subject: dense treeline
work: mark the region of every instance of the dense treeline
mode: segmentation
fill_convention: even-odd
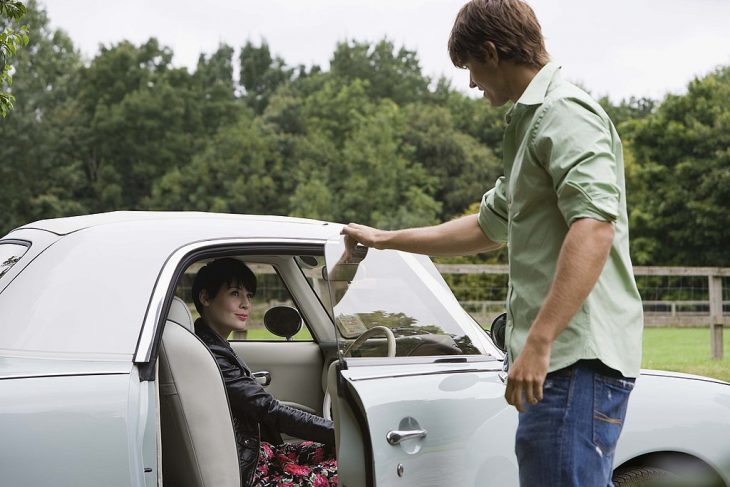
[[[247,43],[238,51],[223,44],[211,55],[201,55],[194,72],[172,66],[173,52],[153,39],[139,46],[126,42],[103,47],[91,61],[83,62],[66,33],[50,30],[46,13],[31,1],[22,22],[29,25],[30,43],[16,54],[14,79],[15,111],[0,123],[1,234],[30,220],[121,209],[188,210],[295,215],[339,221],[355,221],[389,228],[434,223],[469,211],[500,174],[504,109],[493,109],[485,101],[470,99],[444,81],[423,76],[416,53],[383,40],[377,43],[341,42],[335,48],[328,71],[319,67],[291,66],[271,53],[266,43]],[[722,69],[690,84],[687,95],[668,97],[661,102],[634,99],[615,105],[603,99],[625,142],[635,262],[643,264],[729,265],[723,245],[729,235],[730,167],[730,69]]]

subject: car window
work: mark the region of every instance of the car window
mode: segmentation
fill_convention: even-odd
[[[228,341],[282,341],[287,340],[270,332],[264,325],[264,315],[269,309],[279,306],[297,307],[287,288],[273,265],[269,264],[247,262],[248,267],[253,271],[257,279],[257,289],[252,301],[252,310],[247,322],[247,330],[240,332],[234,332],[228,337]],[[193,281],[197,272],[208,260],[192,264],[186,271],[176,290],[176,294],[185,301],[189,308],[195,321],[200,316],[195,307],[191,292]],[[312,336],[305,321],[300,331],[292,337],[292,341],[312,341]]]
[[[393,333],[396,340],[396,356],[418,356],[464,354],[481,354],[458,317],[452,315],[443,303],[447,296],[456,302],[446,283],[427,257],[388,252],[371,251],[362,263],[350,269],[342,269],[346,275],[341,279],[330,279],[329,282],[323,277],[327,274],[324,257],[297,258],[298,262],[310,285],[329,312],[335,311],[338,337],[345,342],[344,349],[368,329],[378,326],[389,328]],[[387,341],[380,334],[352,351],[352,356],[367,357],[382,357],[387,353]],[[425,286],[419,272],[427,274],[435,287]],[[456,304],[461,314],[467,314]]]
[[[6,243],[0,242],[0,278],[4,276],[20,259],[30,247],[28,245],[17,243]]]

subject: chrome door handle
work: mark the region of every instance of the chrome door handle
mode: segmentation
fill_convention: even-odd
[[[412,439],[423,438],[427,437],[427,431],[422,429],[418,430],[392,430],[387,433],[386,438],[387,442],[391,445],[395,445],[399,444],[403,441]]]

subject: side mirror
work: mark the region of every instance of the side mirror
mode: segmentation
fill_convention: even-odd
[[[302,324],[302,318],[297,309],[287,306],[276,306],[266,311],[264,318],[264,324],[267,330],[276,335],[284,338],[288,341],[301,330]]]
[[[505,337],[507,321],[507,317],[506,313],[502,313],[494,319],[491,325],[490,331],[490,335],[494,343],[502,352],[506,352],[506,337]]]

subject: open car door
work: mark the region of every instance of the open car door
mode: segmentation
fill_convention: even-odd
[[[479,326],[464,312],[434,266],[427,257],[404,253],[348,246],[341,237],[327,242],[325,251],[327,280],[340,355],[337,366],[330,369],[328,388],[332,397],[332,414],[336,424],[340,485],[351,487],[375,485],[380,486],[504,486],[519,485],[513,439],[518,415],[504,400],[505,387],[501,375],[503,357]]]

